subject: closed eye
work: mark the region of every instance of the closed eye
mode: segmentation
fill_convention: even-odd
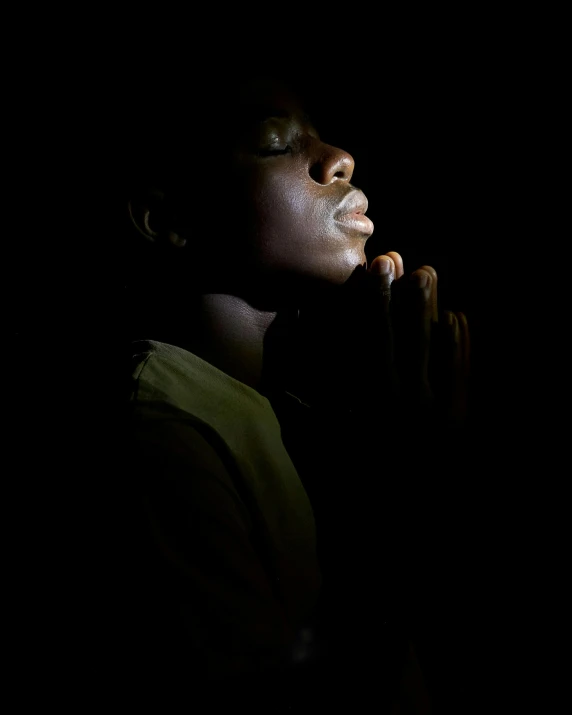
[[[266,157],[270,156],[283,155],[288,153],[292,153],[292,148],[289,144],[283,149],[262,149],[257,152],[259,156]]]

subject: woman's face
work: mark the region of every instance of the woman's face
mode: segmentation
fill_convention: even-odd
[[[366,264],[365,243],[373,231],[373,223],[365,216],[367,200],[364,194],[350,183],[354,169],[354,160],[347,152],[324,143],[304,113],[297,99],[281,87],[265,84],[249,86],[242,96],[242,105],[237,110],[238,119],[229,113],[227,132],[231,136],[237,136],[231,169],[223,177],[216,197],[228,198],[218,206],[217,224],[230,227],[224,240],[218,241],[211,233],[203,238],[209,244],[205,247],[215,263],[229,271],[229,279],[258,297],[291,296],[345,283],[357,266]],[[223,135],[219,140],[226,143],[229,139]]]

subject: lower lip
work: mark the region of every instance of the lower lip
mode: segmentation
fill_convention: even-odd
[[[355,213],[351,213],[336,217],[336,221],[342,224],[349,229],[363,234],[370,235],[373,233],[374,228],[374,224],[368,217],[363,214]]]

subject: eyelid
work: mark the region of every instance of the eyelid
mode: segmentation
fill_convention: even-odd
[[[275,155],[284,155],[288,153],[292,153],[292,146],[288,144],[283,148],[266,148],[258,150],[258,155],[263,157]]]

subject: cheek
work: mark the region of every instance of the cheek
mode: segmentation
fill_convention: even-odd
[[[333,207],[336,203],[328,196],[326,188],[316,184],[302,171],[279,172],[265,171],[252,176],[250,183],[244,182],[248,196],[249,215],[242,223],[248,235],[242,245],[246,250],[239,260],[255,264],[256,270],[266,273],[280,273],[338,284],[345,283],[357,266],[365,262],[365,240],[343,237],[333,219]]]
[[[259,244],[268,249],[274,248],[283,252],[290,248],[306,246],[326,229],[325,218],[320,212],[321,201],[319,195],[309,178],[303,176],[303,172],[292,172],[276,174],[270,172],[258,177],[254,190],[254,217]]]

